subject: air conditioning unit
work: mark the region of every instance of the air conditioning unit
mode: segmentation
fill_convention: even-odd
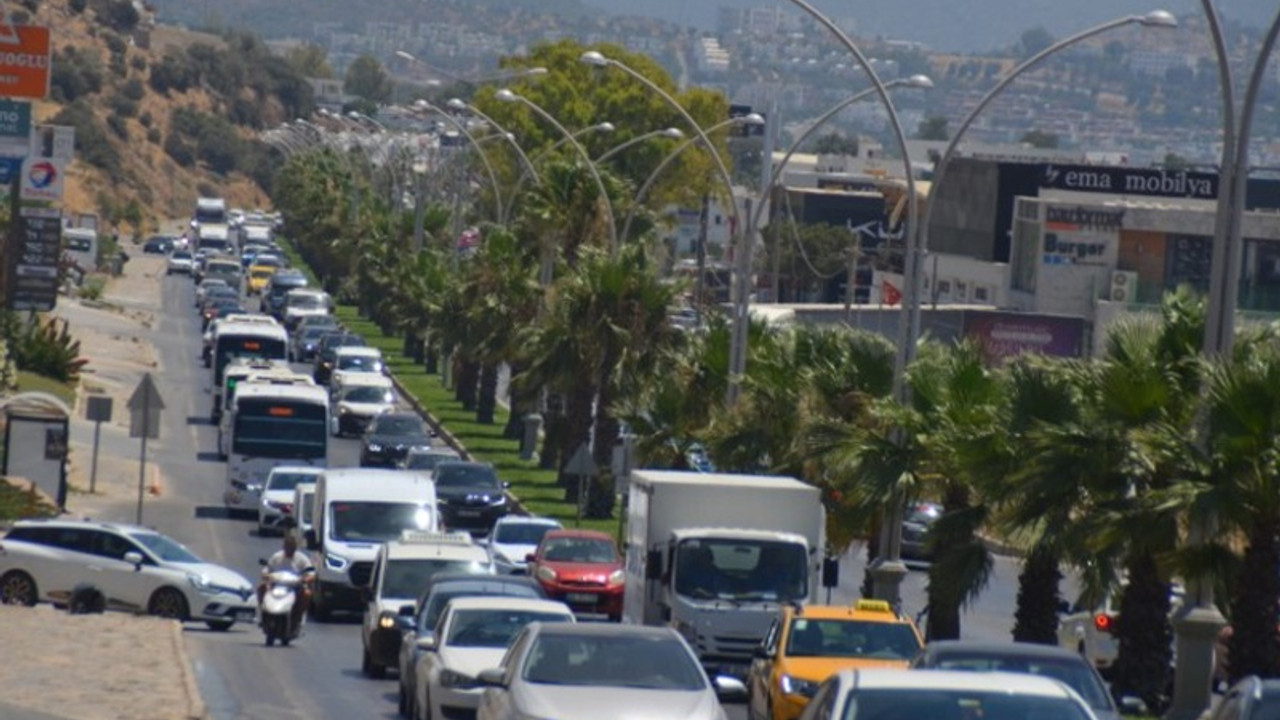
[[[1111,274],[1111,280],[1107,297],[1111,302],[1131,303],[1136,301],[1137,295],[1138,274],[1136,272],[1115,270]]]

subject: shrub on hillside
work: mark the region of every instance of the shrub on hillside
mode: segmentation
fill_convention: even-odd
[[[151,128],[154,121],[153,117],[149,111],[143,111],[138,118],[140,124],[146,128]]]
[[[135,70],[139,72],[144,72],[148,66],[147,59],[141,55],[135,54],[130,57],[130,66]]]
[[[73,13],[78,14],[83,13],[87,6],[87,0],[69,0],[68,6]]]
[[[157,127],[152,127],[147,130],[146,137],[148,141],[153,144],[160,144],[162,140],[162,133]]]
[[[133,78],[124,83],[120,88],[120,94],[127,98],[135,101],[139,101],[145,96],[146,90],[141,80],[137,78]]]
[[[180,134],[191,142],[194,149],[195,156],[210,169],[221,174],[227,174],[239,168],[245,151],[245,143],[237,133],[233,125],[221,117],[200,112],[193,109],[183,107],[174,111],[171,117],[173,131]]]
[[[106,123],[109,129],[119,138],[126,141],[129,139],[128,124],[126,118],[114,113],[107,117]]]
[[[170,51],[163,56],[160,61],[152,66],[149,79],[149,84],[154,91],[167,95],[171,92],[184,92],[198,82],[198,76],[194,68],[184,55],[175,51]]]
[[[82,98],[66,106],[48,121],[54,125],[71,126],[75,128],[75,147],[78,159],[106,171],[112,179],[118,179],[121,165],[119,153],[111,143],[106,131],[94,115],[92,108],[86,100]]]
[[[164,141],[163,146],[164,151],[172,158],[175,163],[182,167],[190,167],[194,165],[196,161],[194,150],[182,137],[177,131],[171,131]]]
[[[52,59],[50,99],[64,104],[73,102],[84,96],[99,92],[103,87],[104,74],[100,59],[96,53],[68,46],[62,51],[54,51]]]
[[[112,96],[108,101],[107,106],[114,114],[127,118],[134,117],[137,113],[139,105],[137,101],[125,96],[122,92]]]
[[[142,18],[131,0],[93,0],[92,5],[100,22],[116,32],[121,33],[132,33]]]
[[[38,12],[41,4],[41,0],[20,0],[20,4],[32,13]]]

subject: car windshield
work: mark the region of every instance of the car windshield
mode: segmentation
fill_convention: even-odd
[[[311,328],[324,329],[332,328],[337,326],[337,319],[331,315],[324,315],[322,316],[312,316],[303,320],[302,323],[305,327]]]
[[[971,690],[940,690],[913,688],[911,689],[861,689],[849,696],[840,716],[844,720],[887,720],[893,718],[933,718],[941,720],[1024,720],[1029,717],[1038,720],[1087,720],[1090,716],[1087,710],[1067,698],[1020,695],[1007,692],[987,692]]]
[[[274,472],[269,475],[266,487],[267,490],[285,491],[292,491],[299,483],[308,482],[315,482],[317,475],[313,473]]]
[[[945,654],[938,657],[929,667],[935,669],[971,671],[994,671],[1030,674],[1047,677],[1060,681],[1073,689],[1093,708],[1112,711],[1112,704],[1106,687],[1081,658],[1063,659],[994,655],[990,656],[980,655],[969,656]]]
[[[788,657],[833,657],[866,658],[885,660],[909,660],[917,654],[921,646],[920,642],[911,627],[905,623],[875,622],[859,620],[794,618],[791,623],[785,652]]]
[[[432,452],[420,453],[411,453],[408,456],[405,462],[406,469],[417,470],[433,470],[442,462],[454,461],[458,459],[458,455]]]
[[[546,533],[553,529],[558,529],[555,525],[544,523],[525,523],[516,522],[512,523],[501,523],[496,527],[494,535],[494,542],[504,544],[535,545],[539,544]]]
[[[383,542],[397,538],[407,529],[427,530],[432,528],[432,509],[416,503],[355,501],[330,504],[331,528],[331,538],[342,541]]]
[[[542,551],[542,560],[557,562],[590,563],[613,563],[617,561],[617,555],[612,541],[599,538],[569,537],[560,537],[545,540]]]
[[[449,622],[446,644],[451,646],[489,648],[505,648],[519,631],[532,622],[572,622],[571,614],[524,610],[474,609],[456,611]]]
[[[696,691],[706,689],[703,671],[683,644],[677,638],[648,635],[593,635],[544,632],[539,634],[529,651],[522,670],[523,679],[531,683],[561,685]]]
[[[675,565],[675,591],[682,596],[698,600],[724,600],[786,602],[803,599],[808,593],[808,555],[805,546],[795,542],[722,538],[697,538],[683,541],[677,546]]]
[[[255,279],[265,279],[271,277],[275,270],[256,267],[251,270],[251,277]]]
[[[416,558],[392,560],[387,564],[380,594],[384,598],[413,599],[419,597],[432,577],[440,572],[487,572],[487,564],[480,562],[429,558],[423,559]]]
[[[540,598],[544,597],[539,591],[530,586],[521,584],[489,582],[485,583],[467,583],[450,583],[447,587],[434,589],[429,596],[419,616],[418,627],[420,632],[433,632],[441,614],[449,601],[457,597],[488,596],[498,595],[525,598]]]
[[[372,425],[372,433],[381,435],[400,436],[424,435],[422,420],[413,416],[396,416],[382,416],[375,419]]]
[[[394,402],[394,395],[390,389],[373,386],[356,386],[345,390],[342,396],[342,401],[357,403],[379,403],[388,404]]]
[[[207,278],[201,281],[201,286],[208,290],[214,287],[227,287],[228,285],[227,280],[220,278]]]
[[[309,310],[322,309],[326,307],[324,300],[320,296],[309,294],[302,294],[304,295],[290,296],[287,301],[288,307],[298,309],[305,309]]]
[[[337,358],[337,369],[344,370],[374,372],[380,372],[383,367],[381,359],[373,356],[351,355],[342,355]]]
[[[185,251],[173,251],[171,258],[179,260],[191,260],[193,257],[192,253]]]
[[[501,488],[501,484],[494,469],[486,465],[474,464],[450,463],[438,465],[435,469],[435,483],[437,487],[460,488],[495,489]]]
[[[136,533],[131,535],[132,539],[145,547],[157,557],[166,562],[183,563],[199,563],[203,561],[177,542],[159,533]]]
[[[330,331],[326,328],[320,327],[308,327],[303,333],[302,337],[305,342],[313,342],[325,334]]]

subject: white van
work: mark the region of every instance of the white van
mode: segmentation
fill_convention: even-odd
[[[313,527],[305,536],[309,550],[316,552],[317,590],[310,606],[317,620],[326,620],[337,610],[361,611],[365,608],[362,588],[368,584],[379,547],[385,542],[400,537],[405,530],[438,531],[440,525],[435,487],[431,473],[365,468],[326,469],[316,482]]]
[[[66,254],[84,271],[91,272],[97,269],[98,243],[97,233],[93,229],[70,227],[63,230],[63,242]]]
[[[310,482],[301,482],[295,486],[293,504],[296,527],[295,531],[299,537],[304,537],[308,531],[313,530],[315,483]]]

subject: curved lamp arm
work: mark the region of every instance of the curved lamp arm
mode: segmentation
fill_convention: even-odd
[[[531,165],[523,168],[512,188],[507,206],[503,212],[504,217],[509,218],[517,196],[524,182],[531,177],[537,178],[536,174],[531,174],[530,170],[535,166],[545,157],[566,143],[568,139],[562,137],[541,151],[531,158]],[[616,129],[614,125],[606,121],[583,128],[573,133],[575,139],[580,136],[594,131],[605,132],[612,132]]]
[[[504,88],[498,91],[495,96],[498,100],[506,102],[520,102],[556,128],[562,134],[583,160],[584,160],[602,198],[608,217],[612,253],[616,254],[618,250],[618,233],[614,211],[606,188],[597,168],[586,151],[573,135],[552,115],[533,101],[508,89]]]
[[[513,134],[508,132],[498,123],[474,105],[455,98],[447,101],[447,106],[454,109],[465,109],[488,123],[506,138],[519,157],[527,172],[536,173],[533,164],[521,146],[517,143]]]
[[[420,100],[415,103],[418,107],[435,110],[464,135],[475,149],[480,157],[492,184],[499,223],[503,221],[503,207],[500,188],[495,171],[485,152],[476,139],[463,124],[447,112],[425,100]]]

